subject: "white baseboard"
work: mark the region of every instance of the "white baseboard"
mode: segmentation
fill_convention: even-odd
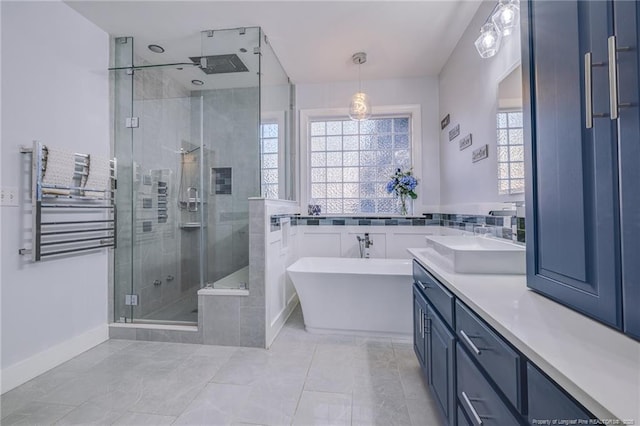
[[[270,324],[266,334],[266,348],[269,348],[279,333],[289,317],[295,308],[298,304],[298,296],[295,292],[288,301],[286,307],[280,311],[276,317]]]
[[[18,386],[59,365],[109,339],[108,325],[104,324],[80,335],[52,347],[4,369],[0,373],[1,394],[2,394]]]

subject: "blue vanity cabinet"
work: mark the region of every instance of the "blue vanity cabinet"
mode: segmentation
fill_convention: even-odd
[[[454,296],[428,272],[414,260],[413,267],[414,349],[421,365],[422,370],[436,402],[447,424],[452,426],[456,424],[455,371],[455,334],[453,330]]]
[[[426,300],[415,283],[413,289],[413,318],[414,350],[422,368],[425,369],[425,339],[424,328],[427,305]]]
[[[609,118],[608,38],[613,32],[613,1],[569,1],[535,1],[522,3],[523,45],[522,59],[525,114],[526,199],[527,257],[527,281],[530,288],[615,328],[622,328],[622,295],[618,166],[617,123]],[[637,229],[639,216],[635,214],[634,225]],[[638,206],[637,182],[636,178],[635,199]],[[637,151],[638,137],[633,142]]]
[[[529,424],[545,424],[546,421],[552,422],[555,420],[557,424],[566,424],[559,421],[564,420],[574,421],[574,424],[594,424],[593,420],[596,417],[589,413],[580,405],[567,395],[540,371],[530,363],[527,363],[527,370],[528,418]]]
[[[640,250],[640,109],[640,56],[638,48],[640,44],[640,5],[637,1],[623,1],[614,3],[614,18],[617,46],[620,50],[617,54],[619,104],[632,106],[619,108],[618,129],[618,138],[620,181],[620,217],[622,256],[623,312],[624,332],[640,340],[640,265],[638,261]]]
[[[455,336],[429,303],[427,303],[427,314],[425,320],[425,335],[426,347],[425,360],[430,385],[436,402],[449,421],[449,424],[454,424],[456,407],[455,390]]]
[[[421,264],[414,260],[413,266],[414,340],[415,351],[432,394],[444,417],[446,425],[481,425],[512,426],[534,424],[543,419],[585,419],[595,425],[595,417],[537,368],[510,340],[489,323],[497,319],[486,319],[450,290],[450,286],[437,281]],[[442,315],[442,310],[446,311],[447,315]]]

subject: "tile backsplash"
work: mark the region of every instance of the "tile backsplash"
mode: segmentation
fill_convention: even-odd
[[[274,215],[270,217],[270,231],[279,230],[281,226],[280,222],[283,217],[290,218],[292,226],[442,226],[479,234],[489,234],[498,238],[502,238],[521,243],[525,242],[524,218],[513,216],[495,216],[456,214],[426,213],[421,216],[393,217],[353,216],[313,216],[291,215]]]
[[[524,243],[524,218],[519,218],[515,216],[491,216],[477,215],[455,214],[441,214],[435,213],[431,216],[440,218],[440,226],[448,227],[479,234],[490,234],[496,237]],[[517,229],[518,219],[521,219],[521,234],[522,240],[519,239]]]

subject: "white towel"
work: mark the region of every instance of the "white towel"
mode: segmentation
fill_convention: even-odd
[[[47,147],[46,168],[42,180],[43,184],[68,187],[73,185],[73,179],[75,171],[75,153],[55,148]],[[58,189],[55,190],[46,188],[42,190],[48,193],[68,194],[70,190]]]
[[[105,158],[93,155],[90,155],[89,160],[89,174],[85,186],[88,190],[93,189],[103,191],[111,189],[111,169],[110,160]],[[102,197],[106,194],[103,192],[96,192],[86,191],[85,195]]]

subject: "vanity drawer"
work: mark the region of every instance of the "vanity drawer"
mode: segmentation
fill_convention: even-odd
[[[522,407],[520,387],[521,379],[521,363],[520,356],[499,336],[491,330],[486,324],[459,301],[456,301],[456,332],[459,342],[467,348],[472,357],[474,357],[511,403],[520,411]]]
[[[530,424],[540,424],[546,420],[555,421],[560,424],[562,420],[577,420],[578,424],[594,424],[589,422],[594,420],[595,416],[590,415],[585,409],[571,398],[566,395],[558,386],[544,375],[535,367],[527,362],[528,418]]]
[[[445,288],[428,272],[415,260],[413,262],[413,277],[415,282],[422,291],[428,300],[435,308],[444,319],[449,326],[453,328],[454,296]]]
[[[515,426],[521,424],[510,410],[507,405],[484,377],[462,347],[458,341],[457,346],[457,397],[459,405],[474,425],[497,426],[513,425]],[[465,424],[464,420],[460,423],[460,417],[458,420],[460,424]]]

